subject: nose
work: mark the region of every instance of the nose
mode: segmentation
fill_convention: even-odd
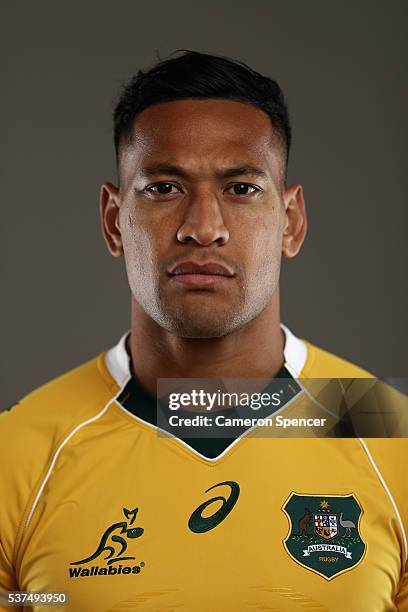
[[[229,238],[229,232],[225,224],[219,202],[215,194],[206,190],[200,193],[195,193],[188,202],[182,224],[177,231],[177,238],[179,242],[185,243],[190,241],[194,241],[202,246],[207,246],[214,243],[221,245],[225,244]]]

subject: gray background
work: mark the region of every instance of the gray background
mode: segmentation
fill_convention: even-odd
[[[4,408],[35,387],[112,345],[129,325],[129,297],[123,262],[110,258],[100,235],[97,204],[100,183],[116,179],[111,138],[111,113],[119,86],[134,72],[180,47],[234,56],[278,80],[287,95],[295,134],[288,178],[304,185],[310,224],[308,238],[299,257],[285,264],[282,273],[282,319],[294,332],[385,377],[407,377],[406,344],[407,200],[405,174],[407,87],[407,3],[397,1],[340,3],[323,1],[211,2],[41,2],[3,3],[1,37],[3,64],[1,85],[2,149],[1,257],[2,271],[2,380],[0,405]]]

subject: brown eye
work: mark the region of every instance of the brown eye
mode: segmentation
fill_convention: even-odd
[[[146,193],[158,195],[174,195],[181,192],[181,189],[172,183],[168,183],[164,182],[159,183],[155,183],[144,188],[144,190]],[[175,191],[173,191],[173,187]]]
[[[159,183],[157,183],[146,188],[147,191],[151,191],[154,193],[158,193],[164,195],[172,193],[172,188],[175,187],[174,185],[169,183],[163,182]]]
[[[257,191],[259,190],[252,185],[245,183],[237,183],[233,185],[228,189],[233,189],[234,196],[235,195],[248,195],[252,194]]]

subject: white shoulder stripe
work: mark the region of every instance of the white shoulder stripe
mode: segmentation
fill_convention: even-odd
[[[401,531],[404,544],[405,553],[404,558],[404,562],[407,563],[408,557],[408,551],[407,538],[403,523],[397,506],[395,501],[382,475],[371,454],[365,442],[362,438],[358,438],[360,441],[375,471],[390,500],[395,512]]]
[[[121,393],[128,380],[126,380],[119,392],[115,396],[111,398],[101,411],[93,417],[86,420],[77,425],[62,442],[56,451],[54,455],[48,470],[43,480],[33,503],[24,527],[24,531],[28,528],[35,510],[46,485],[52,473],[54,467],[59,455],[64,447],[73,436],[81,429],[87,425],[99,419],[105,414],[109,407]]]

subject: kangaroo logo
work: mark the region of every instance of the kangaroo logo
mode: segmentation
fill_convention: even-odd
[[[134,539],[139,537],[144,533],[144,529],[140,527],[132,527],[139,509],[128,510],[127,508],[123,508],[123,512],[129,523],[125,521],[115,523],[106,529],[95,552],[91,555],[85,558],[70,564],[71,565],[81,565],[92,561],[101,555],[105,550],[108,554],[104,557],[108,565],[122,561],[136,559],[132,556],[121,556],[127,550],[127,541],[119,534],[123,534],[128,538]]]

